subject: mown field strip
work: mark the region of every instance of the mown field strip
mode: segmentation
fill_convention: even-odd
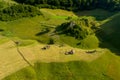
[[[78,48],[73,48],[68,46],[60,47],[56,45],[52,45],[51,44],[50,49],[44,50],[40,49],[46,45],[40,44],[35,44],[37,45],[33,45],[27,46],[19,47],[19,49],[27,60],[31,63],[35,63],[33,62],[37,61],[50,63],[48,62],[60,62],[77,61],[83,60],[86,61],[92,61],[96,59],[102,55],[105,51],[101,49],[97,49],[98,52],[97,52],[93,54],[89,54],[85,53],[85,50],[77,49]],[[0,79],[4,78],[4,77],[21,69],[29,65],[23,60],[23,59],[17,51],[15,45],[12,41],[10,41],[0,45]],[[75,50],[75,54],[73,55],[64,55],[65,51],[69,51],[70,50],[73,49]]]

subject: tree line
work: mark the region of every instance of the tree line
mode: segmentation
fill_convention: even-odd
[[[120,0],[14,0],[16,1],[23,4],[28,4],[41,7],[52,8],[58,8],[70,10],[90,10],[91,9],[100,8],[113,11],[116,10],[120,10]]]
[[[0,20],[5,21],[10,21],[18,19],[24,17],[33,17],[37,15],[41,15],[41,14],[40,10],[33,6],[28,5],[24,5],[20,4],[21,5],[14,5],[9,7],[3,8],[5,9],[0,10]]]

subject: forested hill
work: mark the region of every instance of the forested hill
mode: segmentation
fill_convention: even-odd
[[[52,8],[58,8],[70,10],[88,10],[98,8],[100,8],[112,11],[115,10],[120,10],[120,0],[14,0],[17,2],[27,4],[33,5],[41,7]]]

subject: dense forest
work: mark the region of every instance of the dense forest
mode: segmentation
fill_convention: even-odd
[[[120,0],[14,0],[16,1],[23,4],[28,4],[41,7],[52,8],[58,8],[70,10],[90,10],[91,9],[100,8],[112,11],[115,10],[120,10]]]
[[[38,15],[40,15],[41,14],[39,10],[39,8],[45,8],[60,9],[70,10],[74,11],[83,10],[89,10],[99,8],[111,11],[119,11],[120,9],[120,0],[13,0],[19,3],[22,3],[18,5],[13,5],[2,9],[2,4],[0,7],[1,8],[0,13],[0,20],[4,21],[8,21],[15,20],[19,18],[26,17],[32,17]]]
[[[0,11],[0,20],[5,21],[10,21],[18,19],[24,17],[33,17],[37,15],[40,15],[41,14],[39,10],[39,9],[36,8],[36,7],[28,5],[23,5],[19,4],[21,5],[15,5],[5,8],[1,10]]]

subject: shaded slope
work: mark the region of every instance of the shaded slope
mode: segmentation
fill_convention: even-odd
[[[103,9],[95,9],[93,10],[88,10],[75,12],[76,15],[81,16],[92,16],[96,18],[96,20],[100,21],[103,20],[107,19],[109,17],[114,15],[116,13],[114,12],[110,12]]]
[[[101,27],[101,30],[97,32],[97,33],[102,40],[103,42],[102,48],[104,46],[112,45],[113,46],[119,50],[120,50],[120,35],[119,37],[120,33],[120,30],[119,32],[120,28],[120,13],[118,13],[112,17],[108,18],[108,19],[103,21],[104,25],[103,23],[100,27]],[[105,45],[106,44],[108,45]]]

